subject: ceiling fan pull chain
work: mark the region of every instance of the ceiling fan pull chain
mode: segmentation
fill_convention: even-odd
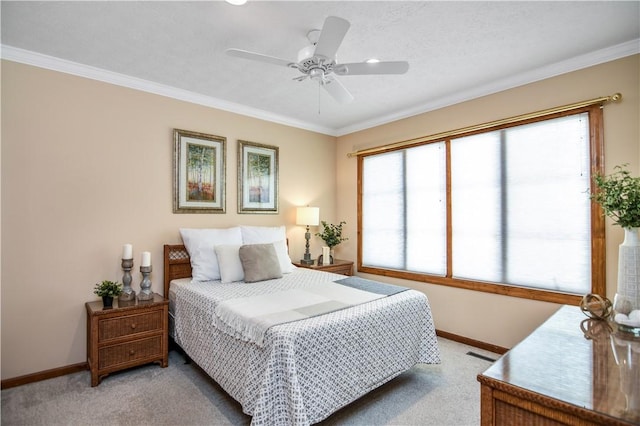
[[[321,83],[322,82],[318,81],[318,115],[320,115],[320,111],[321,105],[320,107],[321,95]]]

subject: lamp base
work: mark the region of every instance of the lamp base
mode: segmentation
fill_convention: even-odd
[[[309,225],[307,225],[306,229],[305,238],[306,242],[304,255],[300,262],[303,265],[313,265],[315,261],[311,257],[310,250],[309,252],[310,244],[310,239],[311,235],[309,229]]]

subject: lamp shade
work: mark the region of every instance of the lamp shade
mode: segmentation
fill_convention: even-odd
[[[311,226],[315,226],[319,225],[319,207],[297,207],[296,224],[298,225]]]

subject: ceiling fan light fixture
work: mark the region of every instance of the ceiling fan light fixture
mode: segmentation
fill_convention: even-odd
[[[324,71],[318,68],[316,69],[314,69],[310,70],[309,75],[310,78],[322,82],[324,79]]]
[[[379,59],[375,58],[371,58],[364,61],[367,63],[379,63],[380,61]]]
[[[226,0],[224,1],[232,5],[239,6],[243,5],[248,1],[246,0]]]

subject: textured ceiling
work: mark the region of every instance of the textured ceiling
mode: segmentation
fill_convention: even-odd
[[[640,2],[516,2],[340,1],[288,1],[250,1],[240,8],[221,1],[171,2],[144,1],[140,2],[1,2],[2,58],[21,61],[189,99],[228,110],[330,134],[339,135],[616,58],[640,52]],[[226,56],[225,49],[235,47],[295,61],[298,50],[307,44],[306,32],[321,27],[326,17],[332,15],[347,19],[352,24],[338,52],[338,62],[358,62],[373,57],[386,61],[406,60],[411,64],[408,74],[387,76],[344,76],[339,78],[356,99],[351,104],[338,104],[312,81],[295,82],[298,70]]]

